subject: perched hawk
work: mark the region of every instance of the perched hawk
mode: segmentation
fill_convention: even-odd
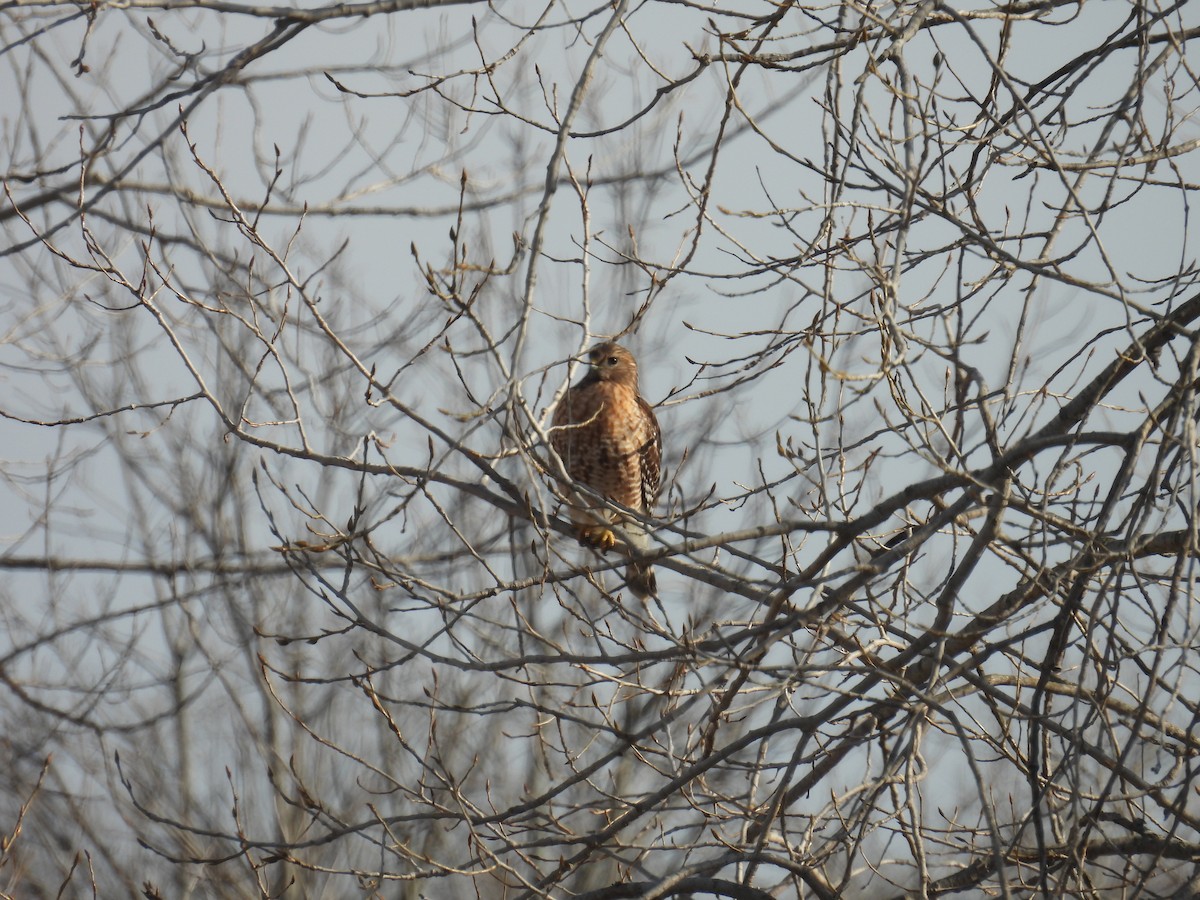
[[[661,431],[651,407],[638,393],[637,363],[627,349],[613,342],[603,342],[589,350],[589,372],[575,385],[570,387],[555,411],[551,441],[571,477],[607,499],[645,515],[649,513],[659,491],[661,448]],[[607,525],[615,523],[629,536],[636,550],[648,545],[643,527],[598,504],[592,508],[571,508],[572,521],[579,527],[579,541],[606,550],[616,545],[616,536]],[[625,574],[631,592],[643,599],[657,592],[655,577],[649,564],[631,563]]]

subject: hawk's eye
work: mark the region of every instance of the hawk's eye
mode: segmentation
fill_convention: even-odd
[[[618,358],[615,356],[609,356],[606,363],[610,366],[615,366],[618,362]]]

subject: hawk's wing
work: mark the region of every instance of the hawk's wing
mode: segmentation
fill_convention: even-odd
[[[640,411],[644,415],[650,430],[650,436],[638,450],[641,474],[641,493],[643,512],[650,512],[659,493],[660,487],[662,444],[661,430],[653,411],[649,404],[639,395],[637,399]]]

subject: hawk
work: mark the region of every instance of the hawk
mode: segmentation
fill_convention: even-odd
[[[555,409],[551,442],[573,480],[587,486],[606,499],[645,515],[649,513],[660,488],[661,432],[651,406],[639,395],[637,363],[630,352],[613,341],[599,343],[588,352],[589,372],[569,390]],[[645,527],[597,503],[589,507],[571,506],[571,518],[579,530],[580,543],[596,546],[603,551],[615,546],[617,538],[608,526],[615,523],[628,535],[635,550],[647,546]],[[642,600],[657,593],[656,580],[650,565],[632,561],[625,572],[630,591]]]

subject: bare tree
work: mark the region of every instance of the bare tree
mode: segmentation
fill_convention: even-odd
[[[1015,0],[960,9],[939,2],[506,4],[375,2],[296,8],[182,0],[81,3],[0,2],[5,93],[0,424],[4,507],[0,738],[13,763],[0,769],[0,896],[406,897],[1192,897],[1200,870],[1200,603],[1196,600],[1200,297],[1189,213],[1198,178],[1196,17],[1189,5]],[[576,490],[548,439],[554,410],[594,341],[614,336],[634,352],[665,435],[665,484],[645,550],[579,548],[564,501]],[[642,603],[622,581],[630,554],[654,562],[660,596]]]

